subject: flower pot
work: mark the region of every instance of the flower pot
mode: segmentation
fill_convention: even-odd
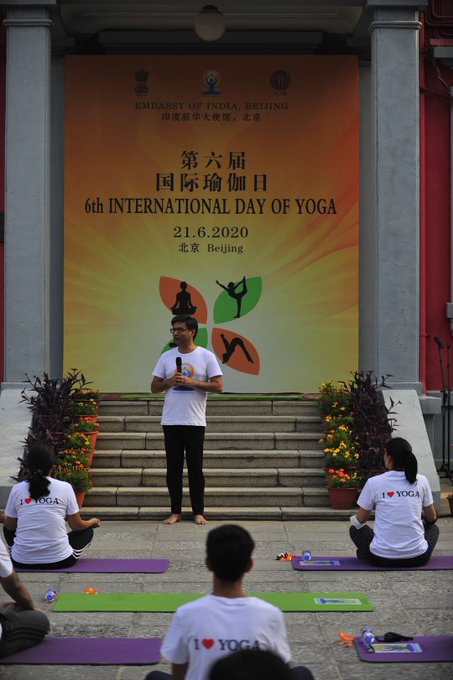
[[[336,488],[328,487],[328,490],[331,507],[334,509],[351,509],[355,508],[358,490],[357,488]]]
[[[90,441],[90,446],[92,450],[93,451],[94,451],[98,434],[98,431],[93,431],[95,432],[88,432],[85,434],[89,437]]]
[[[84,499],[86,492],[85,490],[80,491],[76,491],[75,489],[74,494],[75,492],[76,499],[80,509],[82,508]]]

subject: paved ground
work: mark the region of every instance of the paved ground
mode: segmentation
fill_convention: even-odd
[[[362,625],[369,624],[377,634],[394,631],[410,634],[453,633],[452,609],[453,601],[453,572],[440,571],[408,572],[295,572],[289,563],[274,560],[277,552],[286,551],[297,554],[307,548],[318,554],[354,554],[348,535],[349,523],[344,521],[309,521],[303,522],[249,521],[240,523],[252,533],[256,542],[255,567],[245,580],[248,591],[360,591],[367,594],[376,609],[370,613],[290,613],[285,616],[294,662],[308,664],[317,680],[381,680],[397,673],[399,680],[442,680],[453,676],[453,663],[435,664],[366,664],[360,661],[354,648],[347,649],[338,645],[338,630],[357,635]],[[187,592],[209,592],[211,580],[203,566],[205,538],[208,530],[223,523],[211,521],[207,527],[198,527],[188,520],[170,527],[156,522],[105,521],[96,534],[88,556],[168,557],[172,561],[169,570],[163,574],[135,575],[105,574],[24,574],[23,578],[36,601],[42,598],[48,586],[53,585],[61,592],[81,592],[88,586],[96,587],[99,592],[139,592],[150,591]],[[54,635],[83,636],[164,636],[172,614],[140,613],[50,613]],[[1,680],[36,680],[37,676],[44,679],[57,677],[61,680],[112,680],[141,680],[149,668],[138,666],[121,667],[19,666],[3,666],[0,671]],[[439,519],[440,533],[437,554],[453,554],[453,517]]]

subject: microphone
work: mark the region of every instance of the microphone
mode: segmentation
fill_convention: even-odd
[[[177,356],[176,359],[176,369],[178,373],[181,373],[182,371],[182,360],[180,356]]]
[[[434,339],[435,343],[437,344],[439,349],[444,349],[444,344],[440,338],[439,336],[435,336]]]

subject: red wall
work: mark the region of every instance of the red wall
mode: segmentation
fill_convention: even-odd
[[[452,334],[449,321],[446,317],[446,304],[451,301],[450,280],[451,261],[450,206],[450,103],[448,88],[453,86],[453,72],[432,60],[432,44],[453,44],[451,39],[439,40],[438,32],[431,26],[425,24],[420,36],[421,59],[420,83],[421,87],[421,344],[420,364],[422,381],[426,390],[440,389],[442,385],[438,349],[434,339],[437,335],[446,345],[452,343]],[[446,361],[446,352],[442,356]]]
[[[5,129],[5,92],[6,70],[6,55],[5,57],[6,45],[5,32],[3,26],[0,26],[0,219],[3,224],[4,210],[4,166],[5,162],[4,155]],[[4,247],[3,238],[0,238],[0,383],[4,378]],[[1,228],[1,233],[4,233],[3,228]],[[3,18],[0,14],[0,22]]]

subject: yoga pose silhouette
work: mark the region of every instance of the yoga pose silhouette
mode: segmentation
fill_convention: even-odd
[[[223,285],[216,279],[216,283],[227,292],[229,296],[236,300],[237,306],[237,315],[233,318],[240,318],[241,314],[241,309],[242,299],[247,293],[246,277],[244,276],[241,281],[235,284],[234,282],[230,281],[227,286]],[[236,289],[242,284],[242,289],[239,291]]]
[[[181,291],[177,293],[175,303],[171,309],[172,313],[176,315],[185,314],[194,314],[197,308],[192,304],[191,297],[189,292],[187,292],[187,283],[183,280],[180,284]]]
[[[254,363],[251,356],[247,350],[245,345],[242,339],[236,336],[230,342],[222,332],[221,337],[223,342],[225,346],[226,352],[222,356],[222,363],[228,363],[228,361],[238,346],[242,349],[247,359],[250,363]]]

